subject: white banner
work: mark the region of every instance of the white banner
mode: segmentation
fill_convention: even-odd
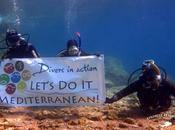
[[[40,58],[30,59],[32,58],[14,59],[10,60],[8,59],[1,62],[0,75],[0,105],[3,106],[66,106],[89,105],[93,105],[100,104],[104,103],[106,97],[106,93],[104,82],[104,57],[103,55],[99,57],[95,56],[71,57],[60,57]]]

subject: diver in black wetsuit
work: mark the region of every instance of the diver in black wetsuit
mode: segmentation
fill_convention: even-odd
[[[60,52],[57,56],[61,57],[65,57],[78,56],[86,56],[90,55],[88,54],[83,51],[78,47],[78,43],[74,40],[70,39],[72,40],[68,40],[67,45],[67,49],[62,51],[61,50],[61,54]]]
[[[73,39],[67,41],[67,49],[64,50],[58,53],[57,56],[61,57],[65,57],[80,56],[86,56],[91,55],[85,52],[81,49],[81,39],[80,34],[81,33],[77,32],[75,34],[78,39],[78,43],[77,40]]]
[[[158,113],[162,111],[168,110],[168,109],[171,105],[171,96],[175,96],[175,85],[169,81],[166,80],[166,71],[164,74],[164,78],[162,74],[161,76],[161,71],[157,65],[155,64],[153,60],[148,60],[144,62],[142,68],[140,69],[141,71],[141,75],[138,80],[128,85],[129,86],[125,88],[117,93],[111,98],[106,98],[106,103],[112,103],[119,100],[124,97],[132,93],[137,92],[137,96],[139,100],[141,109],[146,113],[144,114],[154,114]]]
[[[7,46],[7,50],[3,56],[2,55],[2,59],[6,59],[19,58],[38,58],[39,56],[39,55],[33,45],[29,44],[28,43],[20,34],[19,35],[15,29],[8,29],[6,33],[6,36],[5,41]]]

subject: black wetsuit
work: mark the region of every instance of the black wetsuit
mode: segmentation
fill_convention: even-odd
[[[34,46],[31,45],[23,42],[21,42],[20,45],[13,47],[9,48],[6,53],[2,56],[2,59],[6,59],[19,58],[36,58],[34,54],[33,55],[33,50],[37,56],[38,58],[39,56],[39,55],[34,47]]]
[[[62,57],[71,57],[68,53],[68,51],[66,50],[64,50],[60,52],[57,56]],[[85,53],[87,52],[81,51],[79,55],[76,56],[89,56],[90,54]]]
[[[171,96],[175,96],[175,85],[166,80],[162,80],[158,88],[159,89],[153,90],[149,87],[148,88],[146,83],[142,77],[140,77],[140,79],[134,82],[127,87],[122,90],[115,95],[114,97],[117,97],[117,100],[121,99],[121,98],[126,96],[132,93],[137,92],[137,96],[139,100],[141,107],[144,111],[154,110],[158,111],[158,108],[161,112],[162,110],[166,110],[170,107],[171,103]],[[150,109],[151,108],[153,109]]]

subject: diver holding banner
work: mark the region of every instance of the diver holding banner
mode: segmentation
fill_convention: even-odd
[[[74,35],[75,35],[74,38],[67,41],[67,48],[61,51],[56,55],[59,57],[66,57],[81,56],[87,56],[92,55],[94,54],[89,54],[83,51],[81,47],[81,42],[82,42],[80,34],[80,32],[75,32]],[[95,54],[93,55],[100,56],[100,54],[99,54]]]
[[[29,39],[29,35],[28,34],[24,34],[22,35],[18,33],[16,29],[12,28],[13,29],[7,29],[6,36],[6,38],[0,42],[4,42],[5,41],[7,47],[3,48],[0,49],[7,49],[7,50],[3,56],[2,55],[2,59],[6,59],[19,58],[37,58],[39,57],[39,53],[36,50],[34,46],[28,43]],[[26,40],[21,36],[28,36],[28,39]]]

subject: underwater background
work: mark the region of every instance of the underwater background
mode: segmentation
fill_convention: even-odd
[[[66,47],[67,40],[73,37],[73,33],[77,31],[81,32],[82,44],[82,49],[88,53],[92,53],[93,54],[98,52],[110,57],[117,58],[122,64],[124,69],[129,73],[140,67],[145,59],[154,59],[157,64],[165,68],[168,74],[171,78],[175,77],[175,61],[173,60],[175,56],[175,36],[174,38],[175,30],[175,0],[100,0],[0,0],[0,33],[6,32],[7,27],[14,27],[18,29],[20,33],[30,33],[30,41],[36,48],[42,57],[50,57],[55,56],[58,52]],[[112,70],[118,66],[112,65],[107,68]]]

